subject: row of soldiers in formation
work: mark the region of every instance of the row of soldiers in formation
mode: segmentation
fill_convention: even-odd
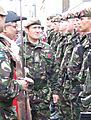
[[[24,43],[19,46],[20,50],[16,53],[15,49],[16,45],[13,40],[14,38],[13,33],[16,38],[17,30],[17,22],[21,18],[15,14],[17,13],[11,12],[6,13],[0,6],[0,17],[2,21],[2,29],[0,35],[0,80],[1,78],[0,85],[0,120],[5,120],[3,119],[12,120],[50,120],[79,120],[79,115],[81,111],[90,111],[90,103],[91,99],[90,95],[91,87],[90,81],[91,73],[91,69],[90,65],[91,57],[90,49],[91,43],[90,37],[91,27],[90,28],[91,22],[91,9],[87,9],[78,14],[77,14],[73,18],[73,14],[64,18],[60,17],[54,19],[48,18],[48,26],[49,28],[47,32],[48,33],[47,40],[48,44],[40,40],[41,32],[41,23],[39,19],[34,18],[26,22],[25,29],[26,35],[24,39]],[[12,105],[13,100],[18,96],[17,100],[18,108],[18,114],[16,114],[13,106]],[[18,79],[14,80],[14,70]],[[27,73],[25,79],[23,74],[23,72]],[[5,25],[3,24],[6,16]],[[21,67],[24,66],[24,68],[22,71]],[[72,17],[73,19],[67,19]],[[14,15],[13,18],[10,16]],[[21,58],[22,60],[22,65],[21,64]],[[29,83],[30,80],[30,85]]]
[[[91,111],[91,105],[90,107],[91,99],[91,8],[89,8],[75,14],[69,14],[66,16],[58,16],[60,15],[55,16],[51,16],[47,18],[47,28],[48,26],[47,35],[47,41],[52,47],[55,53],[56,59],[58,63],[60,71],[60,77],[61,75],[60,82],[61,86],[60,97],[60,103],[59,103],[61,107],[60,109],[63,116],[64,120],[79,120],[80,113],[83,112]]]

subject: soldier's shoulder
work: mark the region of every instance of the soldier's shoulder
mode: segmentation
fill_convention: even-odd
[[[3,40],[4,42],[4,38],[0,37],[0,48],[4,47],[5,46]]]
[[[43,50],[45,53],[47,58],[49,59],[53,59],[54,57],[54,53],[52,48],[48,43],[44,42],[43,43]]]
[[[46,42],[42,41],[43,46],[46,48],[52,49],[50,45]]]
[[[5,45],[1,42],[3,41],[0,41],[0,60],[4,60],[6,57],[5,58],[6,54],[6,50]],[[0,38],[1,39],[1,36]]]
[[[1,44],[4,40],[4,38],[0,36],[0,42]]]

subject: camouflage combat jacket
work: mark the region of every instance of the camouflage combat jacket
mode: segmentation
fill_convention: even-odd
[[[34,85],[32,91],[34,99],[39,98],[42,100],[44,100],[48,102],[50,99],[51,93],[53,92],[57,94],[58,94],[59,89],[60,89],[58,81],[57,83],[58,79],[58,74],[59,70],[57,65],[56,63],[55,56],[49,44],[46,43],[41,41],[39,43],[35,44],[33,44],[27,41],[28,42],[25,42],[23,54],[24,54],[25,66],[26,67],[30,70],[29,71],[27,74],[27,77],[29,77],[33,79],[34,81]]]
[[[16,114],[15,111],[15,107],[12,106],[12,102],[14,98],[18,95],[21,89],[21,85],[20,87],[19,84],[15,81],[13,79],[13,69],[15,65],[15,63],[9,50],[10,46],[10,44],[4,39],[0,37],[0,120],[17,120]]]

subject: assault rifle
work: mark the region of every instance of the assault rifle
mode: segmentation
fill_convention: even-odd
[[[20,95],[19,93],[18,102],[18,120],[32,120],[31,110],[29,100],[28,91],[21,91]],[[20,33],[21,32],[22,47],[21,50],[22,48],[22,78],[20,79],[27,80],[25,81],[33,83],[33,80],[29,78],[27,78],[25,74],[24,63],[23,48],[24,41],[23,40],[23,36],[22,21],[22,9],[21,5],[22,7],[21,2],[23,0],[20,0],[20,17],[21,29]]]

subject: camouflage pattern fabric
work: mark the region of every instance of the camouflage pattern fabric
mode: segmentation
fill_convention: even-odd
[[[29,42],[25,42],[24,51],[25,67],[27,67],[29,69],[29,73],[27,73],[27,77],[29,77],[33,79],[34,81],[34,86],[30,87],[30,93],[29,91],[30,100],[32,109],[32,113],[34,110],[34,114],[36,113],[38,115],[34,115],[37,116],[38,117],[32,119],[36,120],[34,119],[38,120],[39,119],[38,116],[42,117],[46,120],[49,118],[50,114],[49,106],[52,99],[51,100],[51,96],[54,92],[54,94],[58,94],[60,90],[60,84],[58,82],[59,79],[58,78],[59,76],[58,75],[59,71],[58,66],[55,60],[55,54],[54,54],[52,49],[49,44],[45,43],[46,42],[39,41],[39,43],[35,44],[33,44]]]
[[[63,116],[63,120],[79,120],[80,111],[81,112],[85,112],[90,111],[91,113],[91,33],[85,33],[86,31],[85,32],[81,34],[77,32],[79,26],[79,22],[77,22],[76,21],[77,26],[75,27],[74,32],[72,32],[69,36],[67,32],[66,35],[63,31],[60,36],[59,33],[55,32],[54,31],[54,36],[52,33],[52,39],[50,34],[49,38],[51,38],[51,47],[53,44],[53,48],[57,59],[59,63],[60,68],[60,72],[59,73],[61,77],[60,80],[61,80],[60,99],[60,108],[59,108],[61,111]],[[72,13],[70,14],[69,12],[67,16],[63,15],[62,19],[61,19],[58,21],[54,16],[54,21],[53,21],[50,19],[53,22],[59,22],[61,23],[62,20],[72,19],[74,20],[78,20],[73,18],[79,18],[79,20],[77,21],[84,19],[81,17],[91,17],[91,8],[88,9],[83,10],[80,12],[78,12],[74,14]],[[60,25],[59,23],[59,27],[58,32],[60,32]],[[65,30],[71,30],[69,27]],[[83,26],[85,27],[84,24]],[[58,16],[57,18],[59,18]],[[75,24],[75,21],[74,22]],[[80,27],[81,29],[81,26]]]
[[[89,42],[87,38],[88,37],[84,37],[84,39],[81,39],[80,44],[79,43],[75,46],[77,47],[74,47],[71,58],[69,62],[68,69],[67,68],[69,77],[72,81],[72,88],[71,92],[72,91],[70,95],[71,95],[71,99],[73,95],[74,96],[73,99],[74,103],[73,101],[74,110],[75,110],[78,112],[73,111],[76,113],[76,118],[74,119],[79,119],[80,110],[81,111],[86,111],[87,107],[85,107],[82,105],[80,97],[82,96],[79,97],[79,93],[82,91],[84,91],[82,86],[84,85],[86,86],[84,87],[88,86],[84,84],[86,83],[87,74],[86,76],[87,66],[86,68],[87,64],[87,57],[86,57],[89,51]],[[78,103],[75,102],[78,101]],[[79,110],[76,110],[77,108]],[[74,106],[76,105],[77,107]]]
[[[13,59],[9,50],[10,45],[9,48],[8,45],[10,44],[5,44],[8,43],[4,40],[6,39],[0,38],[0,120],[17,120],[17,114],[15,112],[15,107],[12,106],[12,102],[14,98],[18,95],[21,89],[21,87],[17,82],[13,80],[13,70],[15,63]]]
[[[82,97],[84,98],[89,96],[91,92],[91,78],[90,80],[91,76],[90,65],[91,67],[90,63],[91,59],[91,51],[90,53],[91,49],[90,44],[91,46],[90,41],[91,43],[90,39],[91,41],[91,33],[88,34],[87,34],[85,39],[87,40],[87,41],[84,47],[85,47],[84,58],[82,65],[82,67],[77,77],[80,82],[81,80],[81,82],[83,85],[83,92]],[[85,100],[87,101],[82,100],[85,102],[82,102],[83,106],[84,109],[83,110],[85,109],[87,111],[91,111],[90,99]]]

